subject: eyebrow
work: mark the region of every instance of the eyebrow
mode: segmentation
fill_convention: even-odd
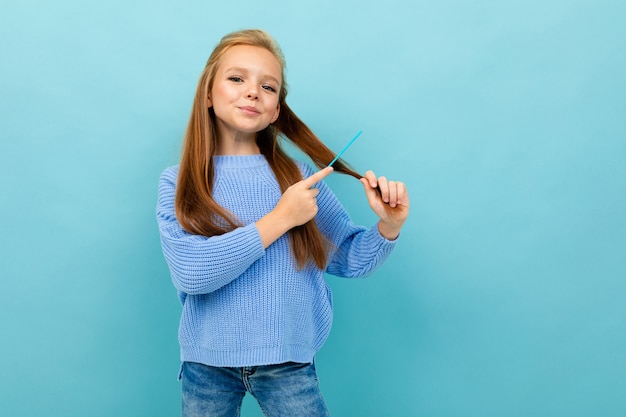
[[[233,72],[239,72],[245,74],[249,72],[247,69],[240,67],[231,67],[225,70],[226,73]],[[264,74],[262,78],[267,78],[275,82],[279,85],[281,84],[277,78],[269,74]]]

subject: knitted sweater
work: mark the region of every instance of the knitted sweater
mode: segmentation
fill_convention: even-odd
[[[281,191],[270,167],[263,155],[215,156],[214,199],[234,214],[243,225],[230,232],[209,238],[184,232],[176,218],[174,205],[178,166],[167,168],[160,177],[157,216],[163,252],[170,269],[171,277],[183,306],[179,329],[181,360],[216,366],[235,367],[273,364],[291,362],[310,363],[329,335],[332,319],[332,294],[322,271],[312,264],[299,271],[290,250],[289,237],[285,234],[264,250],[255,222],[273,209],[281,197]],[[368,229],[354,225],[328,186],[321,182],[316,185],[319,190],[317,201],[319,209],[315,219],[320,230],[332,245],[326,272],[343,277],[360,277],[369,274],[387,258],[396,244],[381,236],[376,226]],[[305,179],[314,172],[309,165],[297,162]]]

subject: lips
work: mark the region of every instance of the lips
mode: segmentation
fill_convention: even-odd
[[[261,113],[254,107],[252,106],[242,106],[244,107],[240,107],[240,109],[243,113],[251,115],[256,115]]]

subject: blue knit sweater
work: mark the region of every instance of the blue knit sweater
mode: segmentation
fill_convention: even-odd
[[[178,166],[167,168],[160,177],[157,216],[163,252],[170,269],[171,277],[183,307],[179,330],[181,360],[228,367],[263,365],[289,362],[311,362],[329,334],[332,320],[332,294],[322,271],[310,265],[299,271],[291,253],[288,236],[284,235],[264,250],[255,222],[273,209],[282,195],[270,165],[262,155],[218,156],[214,158],[215,166],[214,197],[218,203],[236,215],[243,226],[225,234],[208,238],[190,234],[182,229],[176,218],[174,204]],[[326,272],[343,277],[360,277],[369,274],[387,258],[396,244],[380,236],[376,226],[368,229],[354,225],[341,205],[327,185],[320,181],[317,200],[319,209],[315,219],[320,230],[333,245]],[[298,163],[305,178],[315,172],[306,164]]]

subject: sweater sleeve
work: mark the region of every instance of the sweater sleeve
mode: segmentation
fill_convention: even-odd
[[[389,257],[396,245],[397,239],[393,241],[388,240],[379,233],[377,225],[368,228],[354,224],[340,202],[329,187],[322,181],[315,186],[320,190],[317,199],[319,210],[315,220],[320,230],[330,242],[332,246],[326,271],[333,275],[352,278],[367,276],[373,272]],[[310,175],[314,172],[308,165],[302,168],[305,177]]]
[[[191,234],[182,229],[176,218],[174,205],[177,174],[177,168],[167,168],[160,177],[156,215],[159,228],[162,248],[175,287],[180,291],[192,295],[211,293],[237,278],[265,253],[258,231],[254,223],[241,227],[222,235],[209,237]]]

